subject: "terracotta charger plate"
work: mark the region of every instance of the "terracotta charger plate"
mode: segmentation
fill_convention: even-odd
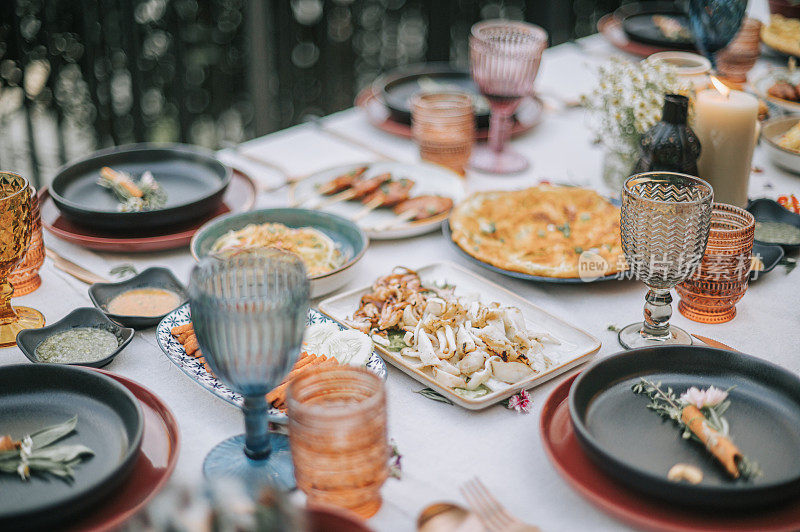
[[[139,456],[129,476],[116,490],[87,513],[64,529],[66,531],[103,532],[117,529],[146,506],[149,501],[162,489],[170,477],[177,462],[180,443],[178,425],[171,411],[155,394],[139,384],[122,376],[99,369],[97,371],[120,382],[136,397],[142,410],[144,421],[144,431]]]
[[[407,124],[392,119],[388,110],[382,102],[371,84],[362,90],[357,96],[355,102],[356,107],[363,109],[366,113],[369,122],[375,127],[390,134],[406,138],[412,138],[411,126]],[[535,96],[524,99],[515,115],[515,119],[511,133],[512,137],[522,134],[536,127],[541,121],[544,107],[541,101]],[[488,136],[488,128],[478,128],[476,132],[476,140],[486,140]]]
[[[222,198],[222,202],[216,210],[204,217],[186,224],[128,234],[96,230],[72,223],[60,213],[52,199],[47,187],[42,187],[38,193],[40,204],[42,225],[50,233],[62,239],[85,248],[103,251],[136,253],[168,250],[188,246],[192,237],[199,228],[211,219],[227,213],[248,211],[254,206],[257,192],[257,186],[253,179],[234,168],[231,182]]]
[[[632,41],[626,34],[619,19],[613,12],[600,18],[597,24],[598,32],[609,42],[617,48],[625,52],[642,57],[647,57],[654,53],[673,50],[673,48],[666,48],[648,44]]]
[[[583,451],[576,437],[570,417],[568,402],[570,388],[577,375],[574,375],[559,385],[549,396],[541,414],[540,427],[544,448],[555,468],[564,479],[583,496],[604,511],[632,525],[652,530],[690,532],[728,532],[758,530],[763,532],[790,531],[800,530],[800,499],[770,509],[743,513],[732,512],[718,513],[707,511],[693,511],[642,495],[618,483],[599,469]]]

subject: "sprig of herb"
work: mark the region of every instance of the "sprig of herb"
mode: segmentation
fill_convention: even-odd
[[[450,405],[454,404],[452,401],[430,388],[424,388],[415,392],[427,398],[432,400]]]
[[[112,276],[117,277],[132,276],[138,274],[137,270],[133,264],[129,263],[125,263],[119,265],[112,268],[109,272]]]
[[[61,424],[52,426],[24,437],[19,441],[15,449],[0,452],[0,473],[18,474],[23,481],[28,480],[32,472],[48,473],[68,481],[72,480],[74,476],[74,468],[85,458],[95,454],[90,448],[80,444],[68,445],[51,445],[72,433],[76,427],[78,418],[76,416]]]
[[[641,377],[639,383],[632,385],[632,391],[637,394],[642,394],[650,397],[650,403],[646,406],[662,417],[672,420],[682,431],[682,438],[692,440],[704,444],[690,429],[682,420],[682,411],[688,404],[676,395],[671,386],[663,390],[660,382],[653,382]],[[729,436],[729,424],[723,416],[731,404],[730,400],[723,400],[713,405],[704,405],[700,410],[704,415],[707,426],[725,436]],[[757,463],[750,460],[743,455],[736,465],[742,478],[752,478],[762,473]],[[724,391],[726,395],[732,388]]]

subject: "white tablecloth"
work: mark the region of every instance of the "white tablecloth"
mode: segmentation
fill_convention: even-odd
[[[403,480],[388,479],[383,490],[384,506],[369,523],[377,530],[412,530],[420,509],[436,500],[462,501],[457,487],[470,477],[479,476],[515,515],[546,530],[617,530],[624,526],[583,500],[559,477],[543,452],[539,431],[539,413],[549,392],[566,377],[558,378],[532,391],[535,411],[525,416],[496,405],[478,413],[434,402],[414,392],[422,386],[391,366],[387,381],[390,433],[403,455]],[[349,288],[365,284],[399,264],[415,268],[437,260],[452,260],[510,289],[538,305],[601,338],[600,358],[620,350],[615,333],[606,330],[610,324],[621,326],[640,319],[645,288],[637,282],[612,282],[572,286],[527,283],[498,275],[466,262],[438,232],[413,239],[372,243],[358,266],[360,273]],[[158,394],[176,414],[183,444],[173,481],[196,484],[202,477],[201,463],[214,444],[243,430],[241,412],[194,384],[160,352],[152,328],[141,332],[108,369],[140,382]],[[691,322],[675,311],[673,322],[689,331],[709,336],[800,373],[800,312],[796,291],[800,268],[789,274],[780,267],[752,285],[738,307],[738,316],[728,324],[706,325]],[[418,160],[415,145],[372,128],[359,110],[349,110],[327,117],[319,123],[302,125],[248,142],[240,148],[276,164],[292,175],[302,175],[337,164],[375,160],[376,154],[326,132],[349,136],[401,161]],[[545,179],[604,189],[600,179],[602,149],[591,142],[582,109],[548,112],[538,127],[512,144],[533,163],[525,174],[506,178],[469,173],[467,183],[469,190],[519,188]],[[537,84],[540,91],[571,99],[593,87],[592,65],[617,52],[597,36],[547,50]],[[141,255],[94,253],[45,235],[48,247],[104,276],[117,264],[132,263],[140,270],[150,265],[168,266],[186,283],[193,262],[187,250]],[[49,260],[42,271],[43,286],[33,294],[15,299],[15,303],[39,308],[51,324],[78,306],[91,306],[86,285],[53,268]],[[750,197],[800,192],[800,177],[783,172],[771,164],[759,148],[753,164],[764,171],[752,175]],[[226,153],[266,185],[274,182],[278,174],[249,163],[235,153]],[[259,196],[258,207],[285,205],[286,189]],[[27,362],[17,348],[0,350],[1,365]]]

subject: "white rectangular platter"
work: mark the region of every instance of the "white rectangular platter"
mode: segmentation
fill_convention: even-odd
[[[546,371],[532,376],[501,390],[497,390],[477,398],[466,398],[434,381],[429,368],[419,369],[408,364],[399,352],[389,350],[375,343],[376,349],[382,357],[407,374],[462,407],[474,410],[485,408],[517,393],[521,390],[535,387],[590,359],[600,348],[601,342],[592,335],[553,315],[512,292],[453,263],[439,262],[416,270],[425,286],[430,286],[436,283],[444,283],[455,286],[455,295],[478,294],[481,302],[487,304],[494,302],[520,309],[529,329],[546,331],[560,341],[560,345],[545,344],[544,352],[555,364]],[[349,291],[326,299],[319,304],[319,310],[335,320],[344,323],[357,310],[362,296],[371,290],[368,285],[360,289]]]

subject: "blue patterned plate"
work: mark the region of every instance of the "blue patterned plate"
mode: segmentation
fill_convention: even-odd
[[[204,368],[203,363],[196,358],[187,354],[184,348],[171,334],[171,329],[177,326],[183,325],[191,321],[189,305],[185,304],[164,317],[159,324],[156,331],[156,338],[161,349],[172,362],[187,375],[200,385],[222,399],[236,406],[241,406],[242,402],[241,396],[229,389],[221,382]],[[374,350],[365,368],[373,372],[383,380],[387,379],[387,369],[385,363]],[[309,309],[307,325],[329,322],[334,323],[343,331],[345,327],[314,309]],[[285,413],[275,408],[269,408],[269,415],[270,421],[284,424],[288,421]]]

